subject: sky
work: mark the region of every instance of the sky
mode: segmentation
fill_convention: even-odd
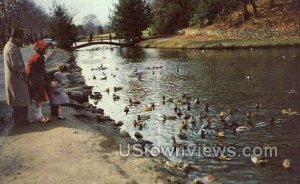
[[[74,18],[73,20],[76,25],[83,24],[83,17],[89,14],[95,14],[102,26],[108,23],[109,21],[108,17],[110,13],[110,9],[111,11],[113,9],[113,5],[116,0],[60,0],[57,2],[63,3],[70,10],[71,16],[72,14]],[[52,5],[52,0],[34,0],[37,4],[38,5],[42,7],[47,13],[49,13],[49,9]]]

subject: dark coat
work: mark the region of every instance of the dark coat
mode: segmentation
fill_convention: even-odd
[[[40,55],[36,51],[31,57],[28,62],[26,69],[26,71],[28,83],[30,95],[34,100],[40,102],[49,100],[49,98],[46,91],[49,89],[49,84],[46,73],[45,68],[45,60],[44,56]]]

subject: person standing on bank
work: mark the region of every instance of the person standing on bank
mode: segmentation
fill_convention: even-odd
[[[62,105],[70,102],[69,98],[65,91],[62,81],[63,81],[63,75],[60,71],[54,73],[54,81],[51,82],[51,92],[50,99],[51,103],[49,104],[54,107],[55,111],[52,111],[52,115],[56,117],[60,120],[66,120],[66,119],[62,114]]]
[[[23,38],[23,31],[17,29],[13,30],[11,36],[9,40],[6,44],[3,51],[4,59],[5,86],[6,96],[6,100],[8,105],[13,107],[13,115],[15,126],[21,126],[29,124],[28,115],[28,106],[30,101],[27,82],[26,80],[25,69],[24,61],[19,48],[22,46]]]
[[[49,98],[47,92],[47,88],[50,86],[48,78],[46,74],[45,65],[45,59],[44,54],[45,56],[48,45],[45,41],[41,40],[35,43],[34,47],[35,51],[32,55],[28,62],[26,69],[27,81],[28,79],[29,92],[31,97],[35,102],[35,121],[38,122],[44,123],[49,122],[49,118],[46,116],[42,114],[42,110],[41,108],[42,102],[45,102],[49,100]]]

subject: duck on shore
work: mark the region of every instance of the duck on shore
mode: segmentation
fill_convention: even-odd
[[[176,151],[177,148],[180,148],[187,149],[187,144],[183,143],[178,143],[175,138],[174,136],[171,137],[172,141],[172,146],[174,147],[174,151]]]

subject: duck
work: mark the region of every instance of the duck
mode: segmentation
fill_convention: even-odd
[[[115,101],[120,99],[120,96],[119,96],[115,94],[113,94],[113,100]]]
[[[180,108],[179,107],[176,113],[178,117],[181,117],[182,116],[182,112]]]
[[[143,137],[141,133],[137,132],[135,132],[134,136],[139,140],[143,139]]]
[[[176,120],[177,118],[177,116],[175,115],[167,115],[169,116],[163,115],[163,119],[165,116],[166,120]]]
[[[140,122],[141,120],[144,121],[151,119],[151,116],[149,115],[141,115],[143,116],[139,115],[137,117]]]
[[[145,112],[152,111],[152,106],[150,105],[146,105],[145,104],[144,109]]]
[[[294,111],[293,112],[291,108],[287,109],[284,109],[280,112],[282,112],[282,114],[286,115],[284,114],[291,116],[298,115],[298,112]]]
[[[187,134],[181,131],[180,132],[178,135],[179,138],[183,140],[186,140],[187,138]]]
[[[204,119],[208,117],[208,116],[207,112],[203,112],[199,114],[201,115],[197,116],[199,117],[199,121],[202,122],[203,120]]]
[[[187,130],[187,122],[184,120],[182,120],[179,125],[181,131],[182,130]]]
[[[166,122],[167,118],[167,116],[166,115],[162,115],[162,122]]]
[[[124,123],[121,121],[117,121],[119,122],[115,122],[115,126],[119,127],[123,125]]]
[[[209,106],[210,105],[206,104],[205,105],[204,111],[207,113],[209,112]]]
[[[138,120],[134,120],[133,122],[134,128],[138,127],[141,131],[142,130],[144,123],[142,121]]]
[[[255,107],[256,111],[259,112],[260,107],[261,109],[261,104],[260,103],[256,103],[254,107]]]
[[[151,104],[152,110],[155,110],[155,103],[153,101]]]
[[[107,76],[104,77],[99,80],[107,80]]]
[[[222,154],[222,156],[221,154],[218,158],[218,160],[225,161],[230,161],[231,159],[232,158],[228,157],[227,156]]]
[[[188,123],[192,124],[194,127],[196,125],[196,121],[193,115],[188,121]]]
[[[141,102],[137,100],[133,100],[130,98],[129,97],[129,102],[130,106],[135,105],[137,105],[141,103]]]
[[[120,87],[114,87],[113,90],[114,88],[114,92],[120,91],[124,88]]]
[[[186,112],[183,118],[186,120],[190,119],[191,118],[191,114],[187,113]]]
[[[127,115],[129,111],[129,109],[127,105],[124,109],[124,111],[126,114]]]
[[[176,105],[175,103],[174,112],[177,113],[178,109],[177,103]]]
[[[95,92],[92,94],[90,94],[90,98],[93,99],[94,99],[98,100],[102,98],[102,94],[99,92]]]
[[[283,168],[288,169],[292,168],[291,167],[291,160],[289,159],[285,159],[282,164]]]
[[[262,157],[258,157],[254,155],[251,155],[251,161],[256,165],[262,165],[268,163],[268,160],[266,158]]]
[[[200,101],[198,97],[197,97],[194,102],[194,103],[198,105],[199,103],[200,105]]]
[[[205,130],[201,127],[198,132],[198,134],[202,137],[200,138],[205,138]]]
[[[93,80],[96,80],[96,76],[94,74],[93,76]]]
[[[189,102],[187,105],[187,111],[191,111],[191,107]]]
[[[166,100],[165,96],[162,96],[163,102],[164,105],[165,103],[165,98]]]
[[[217,139],[218,138],[225,138],[225,135],[223,131],[216,131],[215,135]]]
[[[118,71],[118,67],[116,67],[117,72]]]
[[[176,148],[181,148],[186,149],[187,148],[187,144],[182,143],[178,143],[175,138],[174,136],[171,137],[172,141],[172,146],[174,147],[174,151],[176,151]]]
[[[106,92],[109,94],[110,90],[108,87],[105,91]]]

